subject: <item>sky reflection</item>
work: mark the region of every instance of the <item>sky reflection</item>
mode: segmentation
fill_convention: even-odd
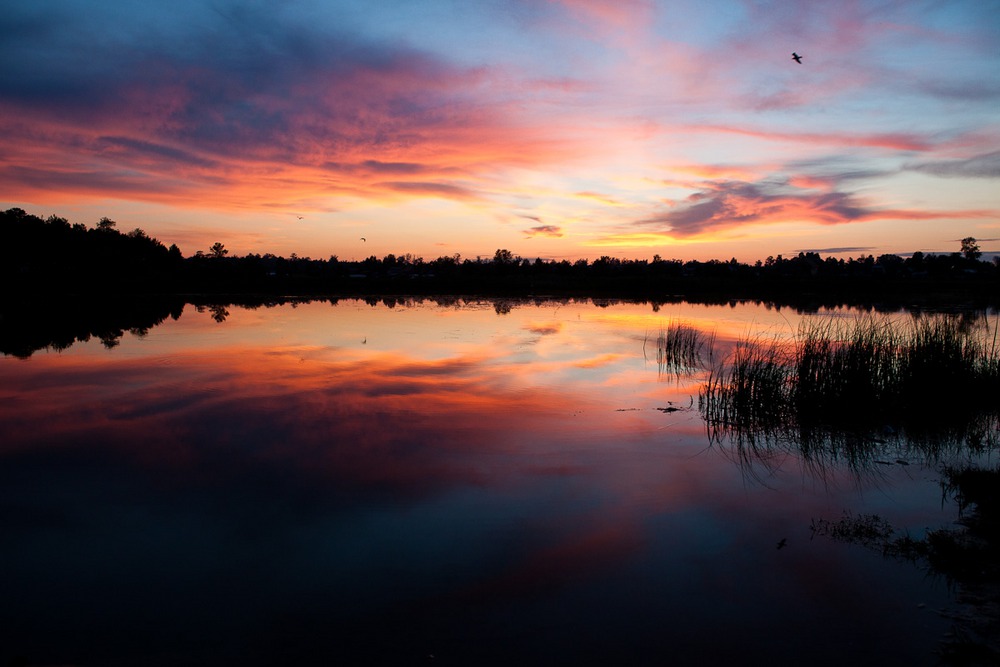
[[[24,360],[0,360],[0,527],[9,544],[0,558],[2,584],[13,603],[0,613],[14,653],[39,663],[124,664],[153,660],[202,664],[321,663],[339,657],[370,663],[414,663],[433,653],[445,662],[575,664],[594,655],[641,665],[671,655],[682,661],[772,657],[798,661],[818,650],[826,665],[887,651],[927,665],[942,620],[916,606],[947,603],[943,582],[840,544],[809,542],[809,518],[868,510],[916,531],[953,520],[953,511],[941,507],[935,470],[888,470],[881,480],[858,480],[835,472],[816,480],[792,458],[762,483],[751,481],[720,449],[711,447],[695,409],[698,377],[664,380],[642,347],[647,331],[695,309],[656,313],[638,304],[599,309],[589,304],[515,308],[506,316],[479,305],[456,310],[420,304],[394,309],[344,302],[250,311],[234,307],[223,324],[196,310],[109,351],[94,342]],[[716,332],[771,325],[772,313],[742,308],[711,322]]]

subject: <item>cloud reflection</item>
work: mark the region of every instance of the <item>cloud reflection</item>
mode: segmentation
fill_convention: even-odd
[[[260,320],[235,307],[224,326],[198,315],[179,350],[154,339],[108,352],[95,345],[0,362],[0,525],[6,537],[4,585],[18,605],[0,616],[15,637],[44,647],[54,617],[66,620],[68,650],[44,664],[101,663],[100,656],[138,655],[191,638],[191,651],[239,645],[253,660],[202,660],[199,664],[285,664],[292,645],[296,664],[352,662],[399,664],[447,649],[467,664],[512,662],[547,651],[563,662],[585,663],[591,648],[580,636],[607,642],[609,657],[630,645],[638,657],[674,655],[677,641],[691,641],[690,657],[710,643],[723,605],[725,619],[755,619],[757,639],[778,624],[830,650],[800,610],[813,604],[796,580],[817,572],[808,565],[792,570],[776,559],[775,540],[790,536],[782,558],[814,548],[794,539],[810,511],[835,501],[802,494],[798,475],[788,483],[792,493],[741,485],[738,469],[704,447],[703,427],[693,411],[664,414],[652,408],[689,391],[659,384],[655,364],[641,364],[642,333],[666,316],[633,307],[566,305],[568,313],[516,309],[496,318],[486,304],[448,317],[444,327],[487,327],[478,344],[447,343],[449,356],[438,358],[440,335],[392,337],[391,348],[328,345],[331,340],[355,340],[355,330],[390,333],[426,325],[420,308],[352,308],[299,308],[265,312]],[[882,594],[840,555],[823,561],[821,573],[851,572],[828,586],[854,602]],[[837,613],[882,637],[886,614],[849,615]],[[372,646],[401,652],[381,661]],[[75,658],[76,645],[86,646],[92,661]],[[287,344],[291,320],[301,342]]]
[[[481,376],[473,360],[460,359],[426,362],[388,356],[358,362],[344,361],[305,363],[296,354],[230,350],[173,359],[170,367],[152,367],[145,361],[127,361],[112,365],[64,364],[4,379],[11,396],[0,409],[0,422],[19,437],[7,439],[0,449],[7,457],[28,449],[44,448],[55,453],[85,446],[102,450],[155,477],[165,472],[179,485],[195,478],[220,483],[260,469],[295,476],[315,488],[331,482],[388,489],[406,495],[454,484],[480,484],[497,472],[483,470],[477,460],[486,453],[513,452],[525,446],[517,431],[542,428],[545,416],[565,409],[566,397],[529,390],[510,391]],[[498,427],[516,413],[518,430]]]

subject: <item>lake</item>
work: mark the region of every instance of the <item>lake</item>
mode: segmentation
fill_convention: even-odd
[[[955,608],[945,579],[861,546],[812,534],[813,521],[876,513],[916,538],[957,520],[957,507],[942,496],[940,461],[923,461],[901,446],[884,465],[863,467],[806,461],[792,449],[749,460],[724,439],[711,439],[697,404],[708,364],[677,365],[657,357],[657,335],[677,321],[711,338],[712,362],[723,358],[741,336],[790,337],[805,314],[752,304],[710,305],[579,301],[397,300],[340,299],[259,307],[185,307],[159,325],[0,359],[0,591],[0,660],[29,665],[586,664],[691,664],[930,665],[951,622],[938,612]],[[819,313],[823,317],[851,318],[850,309]]]

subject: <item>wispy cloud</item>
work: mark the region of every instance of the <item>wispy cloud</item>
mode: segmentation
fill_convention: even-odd
[[[909,170],[946,178],[1000,178],[1000,150],[963,159],[934,160],[908,164],[905,168]]]
[[[978,79],[958,80],[935,80],[918,83],[920,89],[929,95],[949,100],[954,100],[974,102],[980,102],[1000,100],[1000,82]]]
[[[590,191],[577,192],[575,196],[581,199],[593,201],[602,204],[610,206],[621,206],[623,202],[609,195]]]
[[[427,170],[426,166],[418,163],[402,162],[384,162],[376,160],[366,160],[358,165],[361,168],[375,173],[386,174],[394,174],[411,175],[421,173]]]
[[[655,4],[650,0],[550,0],[569,10],[572,15],[588,24],[594,29],[604,33],[610,30],[623,30],[631,32],[647,26],[655,10]]]
[[[381,184],[388,189],[408,193],[416,193],[428,195],[434,195],[457,199],[470,198],[477,198],[476,193],[471,189],[458,185],[446,183],[428,182],[388,182]]]
[[[540,225],[531,228],[525,231],[525,235],[529,238],[537,236],[541,236],[558,238],[563,236],[563,232],[561,227],[554,225]]]
[[[798,132],[782,131],[736,126],[721,126],[691,126],[690,131],[734,134],[766,140],[841,147],[867,147],[919,152],[930,150],[935,145],[932,139],[924,135],[916,133],[886,133],[882,132],[870,133],[828,132]]]
[[[871,220],[911,219],[980,218],[990,215],[989,211],[969,210],[938,211],[898,209],[874,206],[853,194],[834,190],[819,191],[797,188],[785,181],[765,181],[751,182],[729,180],[703,182],[700,190],[689,196],[685,202],[656,215],[637,221],[634,225],[651,228],[674,237],[688,237],[752,224],[786,222],[794,222],[832,225]]]
[[[871,247],[853,246],[849,246],[845,247],[813,248],[807,248],[796,250],[796,252],[809,253],[828,254],[862,253],[871,251],[875,249]]]

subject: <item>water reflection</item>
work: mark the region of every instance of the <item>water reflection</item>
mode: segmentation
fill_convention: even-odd
[[[183,311],[185,301],[175,298],[153,298],[138,300],[115,300],[91,302],[76,300],[27,304],[5,303],[0,308],[0,353],[26,359],[41,349],[64,350],[76,343],[97,339],[107,348],[115,348],[126,332],[141,337],[170,318],[177,320]]]
[[[230,304],[226,318],[189,308],[141,337],[127,335],[110,351],[94,339],[0,365],[0,526],[6,542],[0,561],[6,603],[0,611],[6,661],[22,656],[27,664],[405,664],[433,659],[442,664],[577,664],[599,659],[614,664],[806,662],[825,665],[888,659],[926,665],[947,622],[927,609],[949,604],[945,584],[842,545],[809,541],[810,518],[871,511],[916,532],[952,519],[939,504],[938,474],[917,465],[892,467],[874,486],[835,469],[821,481],[807,475],[803,460],[790,451],[762,485],[749,485],[720,449],[710,446],[693,400],[703,378],[692,372],[664,382],[658,364],[643,356],[643,337],[675,320],[715,335],[722,350],[749,326],[782,330],[795,315],[746,307],[679,305],[654,312],[647,304],[552,302],[516,304],[502,314],[493,302],[372,304],[345,300],[249,309]]]
[[[877,466],[918,462],[939,467],[995,451],[1000,441],[1000,410],[995,398],[1000,390],[1000,353],[996,338],[1000,320],[991,323],[988,316],[974,318],[932,315],[911,319],[857,318],[850,323],[806,321],[793,342],[755,339],[740,340],[728,362],[713,369],[699,395],[699,407],[713,442],[731,445],[744,465],[769,459],[776,450],[789,450],[818,468],[846,465],[859,474]]]

